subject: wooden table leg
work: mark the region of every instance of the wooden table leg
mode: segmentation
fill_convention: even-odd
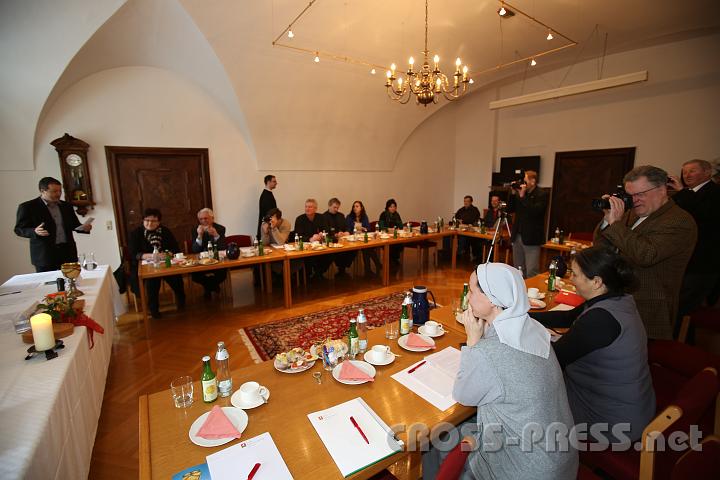
[[[142,480],[151,480],[152,474],[150,444],[150,429],[149,412],[148,395],[141,395],[139,398],[139,429],[140,433],[139,438],[139,478]]]
[[[265,284],[267,293],[272,293],[272,280],[270,264],[270,263],[265,262],[267,263],[262,264],[261,268],[262,270],[261,274],[264,274],[265,280]]]
[[[290,260],[286,257],[283,261],[283,280],[284,300],[285,308],[289,308],[292,306],[291,287],[291,275]]]
[[[145,279],[139,278],[140,297],[140,301],[143,314],[143,319],[145,326],[146,338],[149,339],[150,337],[150,330],[147,301],[146,294]]]
[[[383,247],[383,286],[388,286],[390,282],[390,265],[389,244],[385,244]]]
[[[456,258],[458,246],[458,235],[459,234],[455,233],[452,238],[451,260],[451,267],[453,270],[456,269]]]

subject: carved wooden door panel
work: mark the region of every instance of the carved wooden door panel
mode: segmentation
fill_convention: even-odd
[[[129,233],[142,224],[143,212],[145,208],[159,208],[162,213],[162,224],[170,229],[179,242],[181,249],[186,249],[192,240],[191,231],[197,224],[196,212],[204,207],[212,208],[208,153],[208,149],[121,147],[106,146],[106,153],[119,241],[122,249],[127,246]]]
[[[555,159],[553,189],[549,225],[549,232],[553,233],[557,226],[567,233],[591,233],[602,217],[602,213],[593,211],[591,207],[591,199],[598,198],[604,194],[615,192],[617,185],[622,184],[623,175],[633,168],[636,147],[568,152],[557,152]]]

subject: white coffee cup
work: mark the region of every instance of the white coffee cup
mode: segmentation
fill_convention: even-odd
[[[440,332],[442,331],[442,326],[440,323],[430,320],[425,323],[425,327],[424,329],[427,334],[431,335],[435,335]]]
[[[539,298],[539,289],[537,288],[531,287],[530,289],[529,287],[527,293],[529,298],[531,298],[535,299]]]
[[[371,356],[373,360],[377,362],[381,362],[385,361],[390,354],[390,347],[385,345],[374,345],[371,350]]]
[[[177,253],[174,255],[175,259],[181,260],[184,259],[184,253],[182,252],[178,253]]]
[[[268,393],[268,389],[265,387],[254,381],[250,381],[242,384],[239,390],[240,392],[240,397],[243,403],[248,404],[253,404],[264,401]]]

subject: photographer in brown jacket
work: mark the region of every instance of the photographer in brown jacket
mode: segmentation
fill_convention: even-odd
[[[595,231],[595,245],[612,245],[634,267],[638,281],[638,286],[633,295],[649,338],[660,339],[672,339],[672,324],[676,316],[680,289],[686,266],[696,244],[697,228],[692,216],[678,206],[668,197],[667,190],[668,175],[664,170],[653,166],[639,166],[627,173],[623,180],[625,191],[633,200],[633,209],[625,211],[623,200],[614,196],[605,195],[611,208],[604,210],[604,218]]]

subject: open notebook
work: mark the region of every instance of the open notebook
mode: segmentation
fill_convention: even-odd
[[[446,410],[456,403],[452,396],[454,382],[460,367],[460,351],[453,347],[448,347],[424,358],[424,364],[417,363],[391,376],[397,381],[442,411]]]
[[[256,464],[261,464],[252,479],[257,480],[292,480],[292,477],[282,457],[269,432],[259,435],[207,456],[206,458],[212,480],[231,480],[246,479]]]
[[[403,450],[403,443],[395,439],[392,431],[389,426],[359,397],[324,410],[308,414],[309,419],[343,476],[346,477]],[[351,417],[355,420],[356,425],[352,422]]]

